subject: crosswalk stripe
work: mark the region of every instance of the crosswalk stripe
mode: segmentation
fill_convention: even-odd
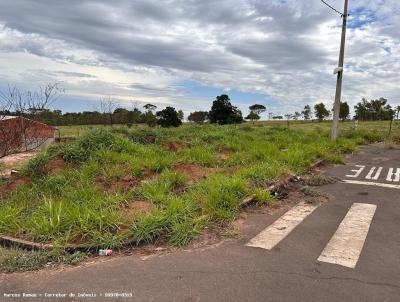
[[[246,246],[253,247],[261,248],[265,249],[270,250],[286,237],[290,232],[318,207],[318,205],[314,205],[302,202],[301,202],[286,213],[256,236],[247,243]]]
[[[347,180],[342,180],[343,183],[354,184],[361,185],[372,186],[388,188],[396,189],[400,189],[400,185],[390,184],[384,183],[380,183],[365,181]]]
[[[337,230],[319,257],[317,261],[331,263],[351,268],[355,268],[362,250],[365,241],[374,215],[377,207],[376,205],[370,204],[354,203],[339,226]]]

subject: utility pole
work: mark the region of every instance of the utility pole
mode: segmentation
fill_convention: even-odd
[[[345,47],[346,37],[346,33],[348,13],[348,0],[345,0],[344,9],[342,16],[343,21],[342,30],[341,42],[339,59],[338,68],[334,71],[337,71],[337,81],[335,99],[334,108],[333,121],[331,133],[331,140],[336,142],[338,135],[339,117],[341,97],[342,87],[343,74],[344,58]]]

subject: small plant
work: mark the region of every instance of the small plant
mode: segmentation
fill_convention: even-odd
[[[68,254],[57,250],[48,252],[29,252],[18,250],[9,250],[9,251],[0,256],[0,272],[21,272],[37,270],[46,267],[44,266],[63,264],[71,265],[75,265],[87,258],[87,254],[80,252],[76,252],[72,254]]]
[[[315,176],[305,181],[305,184],[309,186],[322,186],[324,185],[337,183],[340,179],[336,177],[332,176],[322,175],[317,175],[319,176]]]
[[[274,197],[274,196],[271,195],[270,191],[258,188],[256,190],[255,188],[254,194],[256,201],[260,204],[272,204],[276,201]]]

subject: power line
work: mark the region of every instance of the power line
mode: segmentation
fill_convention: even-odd
[[[323,3],[334,11],[339,14],[343,17],[344,14],[333,7],[325,1],[323,0],[320,1]]]

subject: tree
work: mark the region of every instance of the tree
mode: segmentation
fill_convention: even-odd
[[[156,108],[157,110],[157,106],[149,103],[143,106],[143,107],[146,111],[150,111],[151,112],[155,110]]]
[[[159,111],[156,113],[157,119],[157,123],[163,127],[179,127],[182,123],[181,119],[179,118],[178,113],[173,107],[167,107],[163,110]]]
[[[264,112],[266,111],[266,107],[263,105],[259,104],[256,104],[249,106],[250,113],[248,115],[245,119],[250,120],[254,123],[255,120],[259,120],[261,118],[260,115]]]
[[[200,124],[205,122],[208,118],[208,112],[204,111],[197,111],[190,113],[190,115],[188,117],[188,121],[194,122],[196,123],[200,123]]]
[[[304,111],[303,109],[302,113],[304,120],[310,120],[311,116],[311,107],[308,105],[307,104],[304,108]]]
[[[139,123],[142,113],[139,109],[135,107],[133,110],[128,112],[127,117],[128,123],[133,124]]]
[[[128,110],[124,108],[116,108],[113,113],[113,121],[117,124],[124,124],[128,123],[128,120],[129,110]]]
[[[289,120],[293,118],[293,115],[291,114],[286,114],[284,115],[287,121],[288,120]]]
[[[347,102],[341,102],[340,104],[340,108],[339,117],[342,121],[347,120],[349,118],[350,112],[349,106]]]
[[[113,118],[114,111],[117,109],[118,105],[118,104],[113,98],[109,97],[104,97],[100,99],[100,112],[104,115],[108,117],[108,123],[112,126],[114,121]],[[106,125],[106,118],[104,122]]]
[[[178,117],[181,121],[184,120],[184,112],[181,110],[179,110],[178,113]]]
[[[360,120],[392,120],[394,111],[389,104],[387,104],[387,99],[382,98],[375,100],[367,101],[364,97],[361,102],[357,103],[354,107],[355,111],[355,119]]]
[[[318,121],[321,121],[330,116],[329,111],[328,111],[323,103],[319,103],[314,106],[315,114],[316,118],[317,116]]]
[[[143,106],[143,107],[146,111],[143,115],[142,117],[144,122],[150,127],[153,127],[157,125],[157,120],[156,115],[152,112],[158,107],[150,103]]]
[[[256,112],[252,111],[250,111],[250,112],[246,118],[244,119],[250,120],[254,123],[255,120],[259,120],[260,118],[260,117]]]
[[[211,123],[217,123],[221,125],[228,124],[239,123],[243,122],[243,118],[241,112],[237,107],[233,106],[230,102],[229,96],[224,94],[216,97],[216,99],[213,103],[211,110],[209,113],[209,118]]]
[[[302,114],[296,111],[293,115],[293,119],[297,121],[300,117],[301,115]]]
[[[255,104],[249,107],[249,109],[250,111],[255,113],[259,116],[264,112],[265,112],[267,108],[263,105],[259,104]]]

